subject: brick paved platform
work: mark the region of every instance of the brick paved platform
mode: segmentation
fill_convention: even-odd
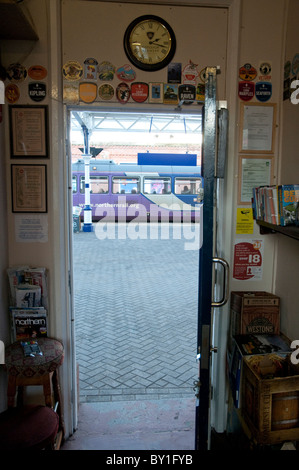
[[[192,228],[178,238],[179,228],[169,224],[169,238],[162,227],[158,225],[158,239],[150,239],[148,225],[142,230],[148,229],[148,237],[143,239],[132,240],[132,225],[128,224],[121,227],[115,226],[115,238],[97,239],[96,224],[93,232],[84,232],[74,233],[73,244],[76,351],[80,382],[80,403],[88,402],[155,399],[169,397],[194,397],[193,382],[197,379],[198,367],[196,360],[198,274],[198,250],[186,249],[186,236],[192,237]]]

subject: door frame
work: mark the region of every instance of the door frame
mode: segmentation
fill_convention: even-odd
[[[69,316],[69,323],[71,351],[71,382],[72,386],[71,390],[72,416],[73,430],[77,429],[78,421],[79,393],[78,392],[78,376],[76,364],[76,350],[75,327],[74,296],[73,255],[73,228],[72,211],[73,205],[72,182],[72,169],[71,138],[70,134],[71,126],[71,116],[73,112],[86,109],[84,106],[77,105],[64,105],[65,137],[65,167],[65,171],[67,184],[68,230],[68,247],[69,251],[68,266],[69,303],[70,307]],[[165,112],[164,108],[157,108],[155,111],[151,110],[151,114],[158,114],[162,111],[165,114],[173,115],[177,114],[168,108]],[[203,120],[203,106],[200,106],[197,111],[187,112],[186,115],[191,114],[201,114]],[[138,113],[150,114],[148,110],[141,109],[137,108],[130,108],[129,112],[133,112],[138,109]],[[122,111],[121,107],[113,108],[108,111],[116,114]],[[103,108],[105,106],[99,106],[90,108],[90,112],[95,111],[99,108]],[[193,352],[196,354],[196,350]]]
[[[195,449],[208,449],[210,438],[210,397],[211,373],[210,354],[212,330],[212,300],[214,287],[213,268],[213,259],[215,252],[215,180],[217,129],[217,103],[216,99],[217,83],[217,67],[208,67],[206,72],[207,76],[205,99],[203,111],[203,131],[202,160],[201,164],[204,181],[204,202],[202,212],[202,244],[200,248],[199,265],[198,323],[197,340],[197,350],[200,356],[199,365],[199,390],[195,413]],[[72,186],[71,161],[70,120],[72,112],[79,108],[69,106],[66,113],[67,133],[66,137],[67,147],[67,168],[70,220],[72,212]],[[72,259],[70,262],[69,284],[70,288],[71,302],[73,306],[72,271]],[[72,306],[71,327],[74,346],[75,344],[74,315]],[[78,402],[77,389],[73,381],[74,404]],[[69,242],[72,252],[72,224],[70,221]],[[77,405],[74,409],[74,422],[77,422]],[[76,378],[76,370],[72,376]],[[75,346],[73,349],[75,358]]]
[[[55,204],[54,216],[59,218],[60,230],[53,230],[54,260],[52,282],[54,296],[53,315],[53,332],[63,339],[68,346],[61,378],[61,384],[65,400],[65,419],[69,434],[76,428],[76,421],[72,420],[73,408],[77,408],[76,398],[76,364],[73,358],[74,339],[69,328],[69,320],[73,314],[69,305],[60,292],[65,291],[64,286],[71,281],[69,267],[69,226],[72,227],[72,221],[68,219],[66,209],[68,188],[62,186],[67,170],[63,162],[66,119],[63,123],[63,110],[65,106],[62,99],[57,100],[55,96],[62,97],[61,65],[62,57],[62,24],[60,0],[50,0],[48,7],[49,18],[48,23],[51,31],[56,32],[49,36],[49,58],[51,66],[50,74],[53,93],[51,104],[50,129],[53,141],[51,145],[52,153],[59,158],[53,159],[51,177],[53,181],[53,200]],[[238,98],[235,91],[238,80],[240,23],[242,7],[239,0],[189,0],[188,5],[204,6],[227,7],[229,12],[228,18],[229,24],[227,49],[231,52],[227,55],[226,72],[226,97],[231,114],[229,138],[230,155],[235,155],[237,148],[237,140]],[[233,204],[235,188],[235,174],[238,162],[236,158],[229,158],[226,182],[226,199],[225,218],[230,227],[234,216],[234,209]],[[224,251],[228,260],[230,256],[232,233],[225,233]],[[225,426],[225,419],[223,409],[217,414],[218,428]],[[186,3],[174,0],[164,0],[164,4],[174,4],[178,5]],[[145,3],[145,0],[131,0],[131,3]],[[161,0],[151,0],[155,4],[160,4]]]

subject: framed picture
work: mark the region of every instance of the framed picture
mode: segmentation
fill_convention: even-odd
[[[272,184],[273,176],[273,164],[271,156],[267,157],[262,155],[239,155],[239,191],[238,204],[247,204],[251,205],[251,201],[253,194],[252,189],[255,187],[264,186],[268,186]]]
[[[241,103],[240,126],[240,152],[251,153],[274,153],[275,124],[276,122],[276,104],[263,104],[253,103],[249,104]]]
[[[16,212],[43,213],[47,212],[47,169],[46,165],[38,165],[30,164],[26,165],[18,164],[13,164],[11,167],[11,181],[12,203],[12,212]]]
[[[47,106],[36,106],[14,105],[9,107],[10,127],[10,140],[11,158],[48,158],[48,110]]]

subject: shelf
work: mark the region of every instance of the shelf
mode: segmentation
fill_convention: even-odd
[[[290,237],[294,239],[299,240],[299,227],[291,225],[289,226],[281,226],[268,223],[260,220],[256,220],[257,223],[260,227],[260,233],[263,234],[276,233],[280,233],[286,236]]]
[[[23,11],[22,7],[12,0],[0,0],[0,40],[31,40],[36,41],[38,40],[38,36],[31,22]]]

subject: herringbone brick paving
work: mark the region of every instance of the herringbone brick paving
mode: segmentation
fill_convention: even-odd
[[[173,239],[170,224],[170,238],[166,239],[118,239],[117,234],[114,239],[99,240],[95,231],[74,233],[73,241],[75,322],[77,362],[79,366],[80,402],[140,399],[173,396],[194,396],[193,384],[199,374],[196,359],[198,271],[198,250],[184,250],[186,238]]]

